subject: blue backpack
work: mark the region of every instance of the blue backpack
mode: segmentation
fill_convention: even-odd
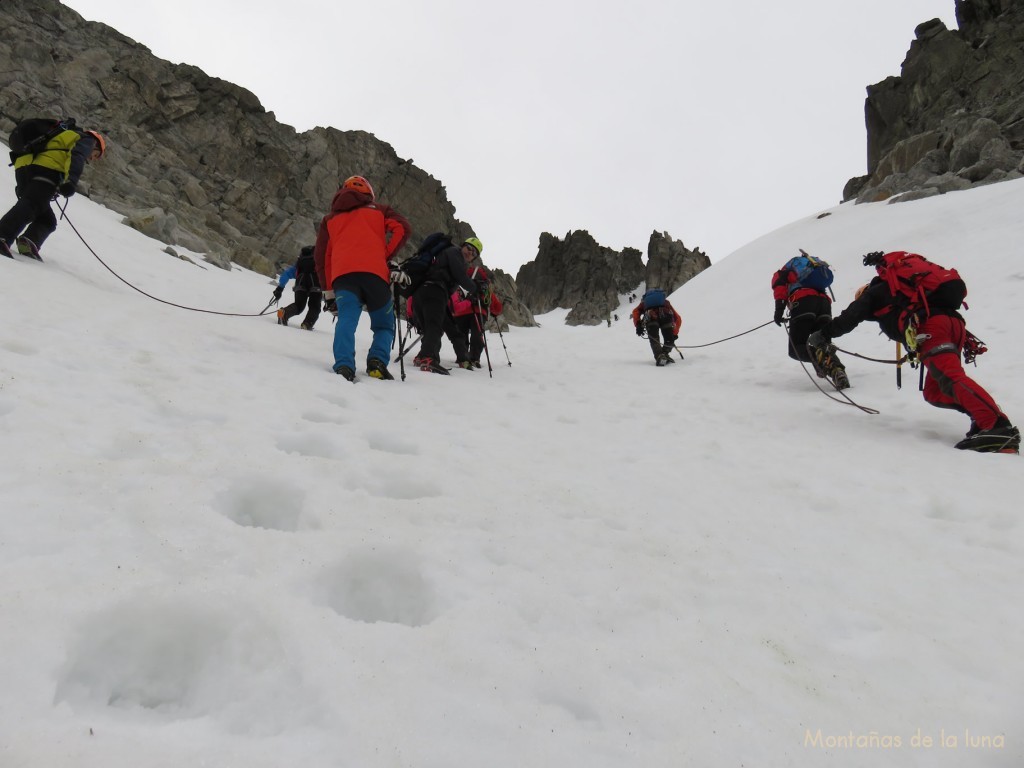
[[[642,299],[645,309],[656,309],[664,306],[666,302],[666,298],[665,291],[661,289],[650,289],[644,294]]]
[[[824,293],[832,283],[834,278],[831,268],[827,262],[813,257],[801,250],[801,255],[793,258],[783,268],[791,270],[796,274],[796,280],[789,284],[788,291],[790,295],[800,288],[809,288]]]

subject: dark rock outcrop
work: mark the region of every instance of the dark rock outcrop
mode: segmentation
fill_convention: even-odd
[[[681,242],[672,240],[667,233],[652,233],[648,248],[648,263],[645,268],[640,250],[628,248],[618,252],[598,244],[587,231],[573,231],[561,240],[547,233],[542,233],[537,259],[521,267],[516,277],[520,299],[534,314],[542,314],[560,307],[570,309],[565,322],[569,325],[596,325],[608,321],[620,304],[620,297],[636,289],[643,283],[671,292],[711,264],[709,258],[699,250],[689,251]]]
[[[646,287],[660,287],[670,294],[699,273],[710,266],[711,262],[708,256],[698,249],[688,250],[681,241],[672,240],[667,232],[653,232],[649,240],[648,247],[648,259],[645,276]]]
[[[571,309],[566,321],[570,325],[595,325],[604,321],[619,304],[619,295],[633,289],[643,281],[644,271],[640,251],[627,248],[621,253],[599,245],[587,231],[570,231],[563,241],[548,233],[541,233],[537,259],[522,266],[515,277],[520,299],[535,314],[542,314],[560,307]]]
[[[865,110],[868,144],[868,175],[848,181],[842,199],[870,202],[888,199],[903,201],[1024,176],[1024,4],[1016,0],[955,0],[959,30],[950,31],[937,19],[919,25],[899,77],[891,77],[868,88]]]
[[[490,327],[497,327],[496,323],[500,319],[502,330],[509,325],[524,327],[537,327],[536,322],[531,311],[521,299],[518,293],[518,288],[513,277],[500,269],[492,269],[491,274],[492,286],[503,302],[503,312],[499,318],[492,318]]]

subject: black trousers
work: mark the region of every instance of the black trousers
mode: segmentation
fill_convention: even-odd
[[[50,204],[57,190],[58,183],[62,176],[58,171],[31,165],[16,170],[16,188],[17,202],[0,220],[0,238],[9,244],[14,242],[22,233],[39,247],[57,227],[57,221]]]
[[[671,353],[671,348],[678,337],[674,334],[674,316],[668,310],[662,311],[656,308],[647,310],[644,317],[644,323],[648,336],[649,343],[656,359],[662,354]],[[659,339],[664,338],[664,346]],[[664,347],[669,347],[668,351]]]
[[[470,361],[479,362],[484,348],[483,324],[483,318],[474,313],[457,317],[446,314],[444,325],[444,331],[452,345],[456,354],[456,362]]]
[[[790,305],[790,312],[788,354],[791,358],[805,362],[811,362],[811,358],[806,345],[807,339],[811,333],[818,329],[827,321],[831,319],[831,303],[825,294],[802,297]]]
[[[677,338],[673,332],[673,325],[669,325],[660,327],[652,323],[647,323],[646,328],[647,328],[648,338],[652,351],[656,359],[662,354],[670,353],[673,346]],[[659,327],[660,329],[660,334],[664,339],[664,346],[659,340]]]
[[[447,315],[447,303],[448,297],[445,287],[431,283],[426,283],[414,293],[413,302],[414,323],[422,334],[419,356],[429,358],[435,362],[439,362],[444,323]]]
[[[322,294],[319,290],[314,292],[296,289],[294,292],[294,302],[290,305],[284,308],[284,316],[286,320],[301,314],[306,307],[308,301],[308,310],[302,324],[306,325],[311,328],[314,326],[321,313],[321,302]]]

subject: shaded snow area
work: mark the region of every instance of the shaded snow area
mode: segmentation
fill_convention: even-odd
[[[903,204],[844,205],[778,229],[727,257],[675,293],[686,360],[659,369],[628,321],[625,302],[613,327],[568,328],[558,312],[489,340],[493,372],[455,370],[449,378],[411,370],[405,382],[346,381],[332,373],[330,316],[309,333],[262,317],[224,317],[159,304],[118,281],[80,242],[66,220],[43,249],[46,263],[1,259],[6,321],[0,329],[0,757],[3,768],[362,767],[885,766],[1019,766],[1024,758],[1022,465],[1019,457],[954,451],[968,418],[924,404],[910,368],[897,391],[894,366],[846,357],[854,401],[881,412],[875,416],[823,396],[812,377],[786,356],[786,334],[773,324],[721,344],[698,347],[759,326],[772,318],[771,274],[800,247],[833,263],[840,307],[872,273],[859,262],[866,251],[908,249],[960,270],[970,288],[968,325],[991,348],[971,371],[1016,422],[1023,421],[1024,181]],[[66,214],[103,261],[132,285],[165,301],[222,312],[255,314],[272,298],[268,277],[178,260],[85,198],[74,197]],[[838,341],[845,350],[892,360],[894,347],[869,322]],[[0,209],[13,203],[10,170],[0,173]],[[363,356],[370,340],[365,317],[356,340]]]

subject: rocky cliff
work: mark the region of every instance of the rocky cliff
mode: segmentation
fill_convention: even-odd
[[[1024,4],[1018,0],[955,0],[958,30],[950,31],[937,19],[918,25],[899,77],[892,77],[869,87],[865,110],[868,144],[868,175],[849,180],[842,197],[859,201],[908,200],[1024,176]]]
[[[619,306],[621,295],[632,292],[643,283],[671,292],[711,264],[709,258],[700,251],[686,249],[682,242],[672,240],[667,233],[653,233],[648,244],[648,264],[644,265],[641,252],[630,247],[618,252],[598,244],[587,231],[574,231],[559,239],[547,233],[542,233],[537,259],[522,266],[516,276],[520,299],[533,313],[542,314],[559,307],[571,309],[565,321],[570,325],[595,325],[608,321]]]
[[[88,21],[55,0],[2,0],[0,14],[0,135],[5,137],[18,119],[55,113],[76,118],[80,126],[97,129],[109,137],[109,155],[83,175],[83,193],[126,216],[132,225],[159,239],[205,253],[210,261],[225,267],[231,261],[268,273],[278,258],[292,259],[302,245],[313,242],[315,229],[340,181],[353,173],[368,176],[380,197],[408,217],[414,228],[413,242],[438,229],[463,238],[473,231],[458,219],[441,183],[369,133],[319,127],[301,134],[277,121],[251,92],[186,65],[171,64],[105,25]]]

